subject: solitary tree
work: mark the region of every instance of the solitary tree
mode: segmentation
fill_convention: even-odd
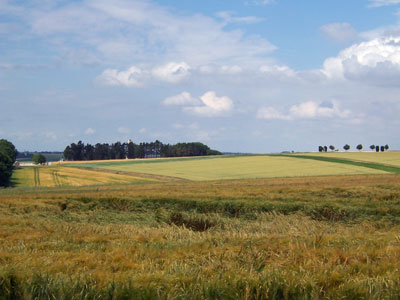
[[[332,152],[333,151],[335,150],[335,146],[331,145],[330,144],[329,148]]]
[[[44,155],[40,154],[34,154],[32,158],[32,159],[35,164],[42,164],[46,163],[46,159]]]
[[[319,152],[323,152],[324,151],[324,147],[323,146],[319,146],[318,149]]]
[[[380,149],[381,152],[384,152],[385,150],[385,146],[381,146]]]
[[[343,146],[343,149],[346,151],[348,151],[350,148],[351,147],[347,144]]]
[[[374,150],[376,146],[372,144],[371,146],[370,144],[370,149],[373,150]]]
[[[361,151],[363,149],[363,145],[362,144],[358,144],[356,148],[357,148],[357,150]]]
[[[384,146],[385,150],[389,150],[389,145],[387,144]]]

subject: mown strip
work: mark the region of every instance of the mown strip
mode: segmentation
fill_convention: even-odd
[[[295,158],[304,159],[308,159],[320,161],[350,165],[362,167],[389,172],[389,173],[400,174],[400,169],[399,167],[391,166],[375,163],[367,162],[363,162],[346,159],[337,158],[329,157],[314,156],[304,155],[297,155],[279,154],[275,154],[271,156],[279,156]]]

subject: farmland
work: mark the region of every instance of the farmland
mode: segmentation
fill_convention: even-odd
[[[36,174],[32,168],[21,169],[14,175],[21,180],[19,187],[0,190],[0,299],[366,299],[398,299],[400,292],[400,182],[398,173],[348,164],[281,156],[251,156],[241,157],[100,162],[37,168]],[[39,178],[41,188],[35,187],[35,179]],[[59,181],[51,174],[59,172]],[[200,173],[189,168],[203,168]],[[216,165],[225,170],[218,173]],[[297,168],[302,168],[301,173],[295,173]]]
[[[16,170],[12,179],[16,187],[40,187],[69,186],[95,185],[108,184],[139,184],[157,181],[156,179],[141,178],[137,177],[100,171],[86,170],[78,170],[74,168],[55,166],[57,167],[27,167]]]
[[[208,157],[200,158],[159,159],[151,160],[133,160],[116,162],[112,161],[91,163],[73,164],[70,166],[85,168],[97,168],[125,172],[134,172],[167,176],[199,181],[204,180],[239,179],[283,177],[317,176],[338,175],[373,174],[383,174],[387,172],[363,167],[322,161],[298,159],[295,157],[287,157],[263,155],[259,156]]]

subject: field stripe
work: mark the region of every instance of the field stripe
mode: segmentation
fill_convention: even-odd
[[[356,161],[347,159],[328,157],[317,156],[303,155],[296,155],[279,154],[275,154],[270,156],[279,156],[295,158],[304,159],[308,159],[327,162],[337,163],[351,165],[355,166],[364,167],[377,170],[389,172],[389,173],[400,174],[400,168],[398,167],[380,164],[377,163],[367,162]]]
[[[86,170],[93,171],[123,175],[126,175],[135,177],[139,177],[149,179],[172,182],[181,181],[191,181],[185,178],[154,174],[144,173],[134,172],[115,170],[108,169],[95,167],[90,167],[79,165],[78,167],[72,164],[67,167],[73,167]]]

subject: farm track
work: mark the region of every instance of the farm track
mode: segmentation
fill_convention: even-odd
[[[53,181],[55,186],[62,186],[58,173],[58,170],[54,170],[53,172],[52,170],[52,175]]]
[[[38,167],[34,167],[33,169],[34,173],[34,181],[35,187],[40,186],[40,174],[39,169]]]

